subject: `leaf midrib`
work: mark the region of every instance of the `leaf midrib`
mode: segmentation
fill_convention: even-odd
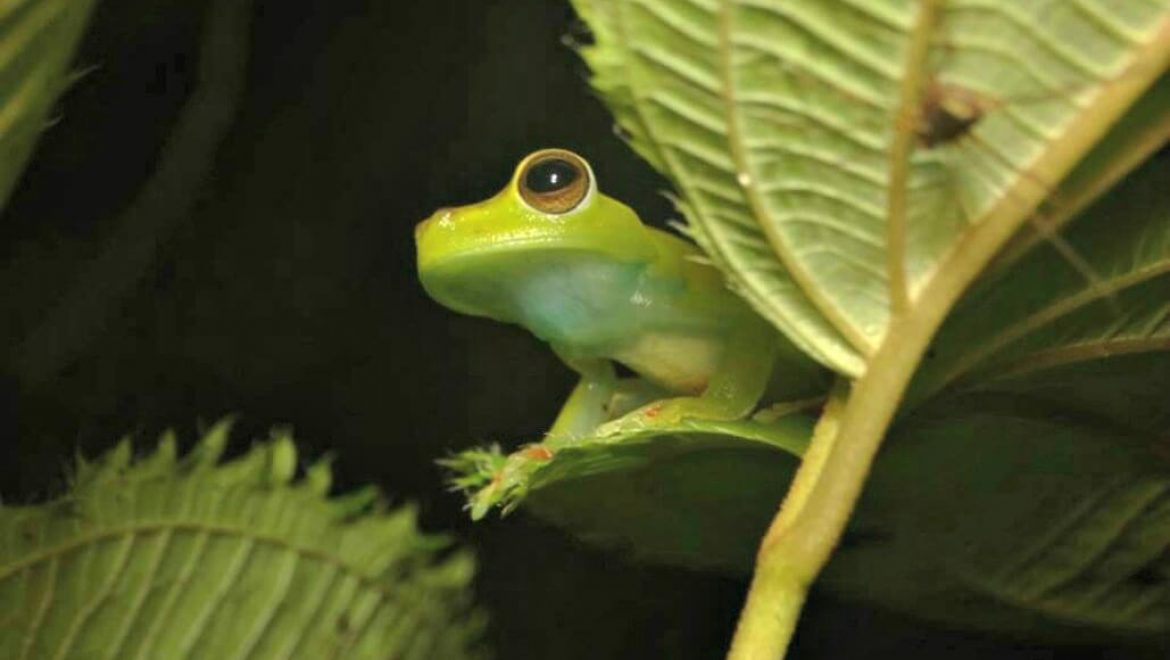
[[[178,532],[249,541],[297,554],[299,557],[336,567],[355,576],[364,587],[382,592],[386,591],[379,583],[377,577],[364,572],[357,566],[341,560],[335,555],[325,550],[292,543],[280,536],[258,533],[247,528],[204,523],[159,521],[106,527],[100,531],[79,535],[67,541],[33,553],[19,560],[0,567],[0,581],[8,579],[14,574],[32,568],[41,563],[59,558],[92,545],[121,538],[132,538],[169,532]]]

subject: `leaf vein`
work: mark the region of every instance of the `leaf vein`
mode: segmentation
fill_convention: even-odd
[[[114,586],[121,577],[127,565],[131,550],[135,544],[135,535],[126,535],[120,539],[120,550],[115,563],[102,584],[91,596],[88,602],[78,608],[73,621],[69,626],[54,657],[63,659],[69,657],[73,646],[97,609],[108,599]]]
[[[843,309],[814,284],[813,278],[769,220],[768,210],[756,184],[758,173],[753,170],[743,147],[743,139],[736,108],[736,87],[731,55],[731,25],[734,0],[723,0],[718,17],[720,45],[723,104],[728,124],[728,144],[737,175],[737,179],[764,234],[786,271],[830,325],[857,351],[867,355],[873,351],[873,344],[852,322]]]
[[[39,633],[39,629],[52,605],[55,594],[57,574],[59,567],[59,561],[54,557],[46,569],[48,574],[45,579],[46,583],[41,601],[36,608],[34,617],[26,631],[24,643],[22,647],[21,660],[28,658],[35,645]],[[31,567],[25,567],[25,571],[36,570]]]
[[[1076,71],[1095,78],[1104,78],[1110,75],[1108,71],[1097,68],[1095,62],[1082,56],[1077,49],[1069,48],[1046,32],[1037,28],[1037,24],[1024,15],[1018,6],[1008,3],[993,2],[992,0],[965,0],[961,2],[953,1],[947,5],[947,14],[966,11],[989,14],[1003,19],[1015,28],[1030,37],[1032,41]]]

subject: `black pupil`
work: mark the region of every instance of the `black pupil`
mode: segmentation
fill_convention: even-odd
[[[536,193],[549,193],[564,189],[579,177],[578,169],[567,161],[559,158],[551,158],[537,163],[530,167],[525,177],[525,186],[530,190]]]

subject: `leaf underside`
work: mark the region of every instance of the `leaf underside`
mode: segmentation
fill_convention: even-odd
[[[483,619],[470,609],[469,586],[475,566],[466,552],[436,555],[448,542],[419,534],[411,506],[385,511],[373,489],[328,499],[331,474],[325,461],[309,467],[302,481],[293,481],[298,459],[290,437],[282,432],[229,463],[218,462],[227,441],[228,423],[213,426],[187,458],[177,458],[175,438],[166,435],[152,455],[133,461],[128,440],[94,464],[80,462],[68,495],[44,506],[0,507],[0,656],[7,658],[398,658],[474,658]]]
[[[1021,223],[1073,163],[1052,164],[1043,157],[1086,131],[1077,121],[1100,112],[1099,133],[1108,127],[1109,88],[1120,80],[1155,76],[1164,62],[1149,46],[1164,38],[1168,3],[1155,1],[999,2],[994,0],[799,2],[756,0],[577,0],[574,4],[595,33],[597,44],[581,52],[594,73],[593,81],[631,137],[632,146],[675,183],[691,232],[756,309],[813,356],[845,375],[858,375],[887,332],[895,268],[906,278],[898,292],[914,301],[969,230],[993,213],[1013,215]],[[940,91],[943,106],[974,97],[971,128],[951,141],[922,137],[921,107],[904,107],[899,85],[910,76],[921,80],[923,89]],[[913,142],[904,183],[891,182],[892,149],[900,140]],[[897,224],[890,219],[892,197],[904,205]],[[925,22],[926,6],[937,7],[937,18]],[[920,35],[929,46],[919,52],[912,47]]]

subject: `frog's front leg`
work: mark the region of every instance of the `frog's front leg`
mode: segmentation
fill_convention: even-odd
[[[651,428],[675,425],[685,419],[732,420],[745,417],[756,407],[765,392],[775,364],[777,343],[772,330],[754,325],[731,333],[715,370],[701,396],[665,398],[643,406],[619,418],[601,425],[596,431],[599,436]]]
[[[581,375],[580,380],[565,402],[548,432],[547,436],[583,437],[591,434],[610,417],[609,406],[619,382],[612,364],[609,360],[600,358],[583,359],[567,355],[562,350],[557,350],[558,355],[568,366]]]
[[[608,408],[617,382],[597,381],[583,376],[579,381],[562,407],[553,424],[547,433],[548,437],[583,437],[589,435],[609,417]]]

